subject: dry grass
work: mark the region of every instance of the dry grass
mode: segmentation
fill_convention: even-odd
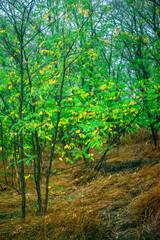
[[[159,181],[160,173],[160,163],[156,162],[153,164],[155,160],[159,159],[160,155],[159,147],[154,147],[150,141],[149,135],[145,132],[128,137],[126,142],[121,143],[118,154],[116,149],[112,149],[108,154],[108,161],[112,164],[136,160],[142,158],[146,159],[149,162],[140,168],[130,169],[116,173],[99,174],[90,182],[86,181],[91,171],[86,170],[81,165],[71,171],[61,175],[51,177],[51,183],[55,183],[50,192],[48,214],[45,216],[36,216],[36,195],[34,190],[34,183],[32,179],[28,179],[27,190],[27,217],[25,221],[20,220],[20,196],[10,189],[3,192],[0,198],[1,208],[1,239],[40,239],[48,239],[63,240],[67,239],[78,240],[94,240],[117,239],[136,240],[140,239],[149,240],[160,240],[160,234],[159,228],[160,224],[160,185]],[[55,159],[54,168],[58,169],[69,166],[69,164],[60,162]],[[98,155],[93,149],[95,156]]]

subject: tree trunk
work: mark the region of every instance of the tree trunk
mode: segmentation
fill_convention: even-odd
[[[23,162],[24,155],[23,138],[23,131],[21,128],[20,135],[20,161],[21,159],[20,166],[20,177],[21,187],[22,205],[22,218],[25,219],[25,210],[26,204],[25,189],[25,185],[24,168],[24,160]],[[20,99],[19,116],[20,120],[23,120],[23,101],[24,95],[24,82],[23,77],[24,73],[23,66],[23,38],[21,34],[21,38],[20,57],[20,72],[21,82],[20,95]]]
[[[5,163],[6,160],[4,154],[4,148],[3,133],[3,125],[1,121],[1,140],[2,152],[1,150],[2,157],[2,161],[3,165],[4,173],[5,182],[7,183],[6,167],[6,161]]]

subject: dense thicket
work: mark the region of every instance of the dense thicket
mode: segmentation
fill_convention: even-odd
[[[35,184],[35,188],[37,192],[37,208],[39,212],[47,210],[50,174],[54,171],[52,164],[55,153],[61,154],[60,161],[68,161],[72,164],[82,157],[87,167],[94,158],[90,153],[89,148],[97,148],[102,153],[102,157],[94,169],[99,170],[108,150],[129,132],[133,132],[142,127],[152,132],[153,142],[157,146],[157,132],[160,126],[160,96],[159,74],[160,56],[159,3],[155,1],[137,1],[127,0],[111,1],[33,0],[5,0],[0,2],[0,122],[1,126],[0,130],[1,158],[4,169],[3,176],[6,184],[12,184],[22,194],[22,216],[25,217],[25,183],[31,168]],[[42,206],[41,185],[42,172],[45,172],[46,188],[44,206]],[[49,146],[50,158],[47,162],[43,162],[43,153]],[[102,149],[107,142],[107,149]]]

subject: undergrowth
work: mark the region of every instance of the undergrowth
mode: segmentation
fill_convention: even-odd
[[[92,170],[86,170],[83,165],[77,167],[71,170],[66,173],[51,177],[51,182],[53,186],[50,190],[48,213],[46,216],[42,215],[37,215],[35,202],[36,196],[34,189],[34,180],[29,178],[27,181],[27,216],[24,222],[20,217],[20,212],[21,196],[16,193],[11,189],[7,188],[5,191],[1,192],[0,201],[1,205],[0,226],[0,239],[6,239],[33,240],[37,239],[74,240],[103,240],[107,239],[136,240],[160,240],[160,184],[159,180],[160,174],[160,146],[154,147],[149,137],[148,133],[144,132],[128,136],[126,141],[121,142],[118,150],[115,148],[110,151],[101,171],[97,176],[90,181],[87,180]],[[55,158],[55,167],[60,168],[68,166],[68,163],[57,162]],[[92,151],[95,156],[95,161],[99,157],[97,152],[93,149]],[[42,181],[42,186],[46,183]]]

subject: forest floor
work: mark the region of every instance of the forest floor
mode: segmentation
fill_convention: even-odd
[[[119,149],[113,148],[108,152],[107,159],[98,175],[90,181],[87,180],[93,170],[85,169],[84,165],[80,165],[65,172],[61,171],[59,175],[51,176],[50,183],[51,182],[49,199],[48,214],[40,216],[36,214],[36,193],[33,179],[29,176],[27,180],[26,191],[27,203],[26,212],[27,216],[25,221],[21,219],[21,196],[11,188],[7,187],[1,192],[0,199],[0,239],[39,240],[43,239],[68,240],[103,240],[107,239],[114,240],[118,239],[123,240],[160,240],[160,145],[156,147],[152,144],[151,134],[141,130],[137,133],[131,134],[125,140],[120,142]],[[67,162],[59,161],[59,156],[54,161],[53,168],[56,170],[72,166]],[[92,150],[95,160],[99,159],[100,157],[96,150]],[[45,180],[42,179],[42,192],[44,196]],[[48,157],[46,152],[46,159]]]

